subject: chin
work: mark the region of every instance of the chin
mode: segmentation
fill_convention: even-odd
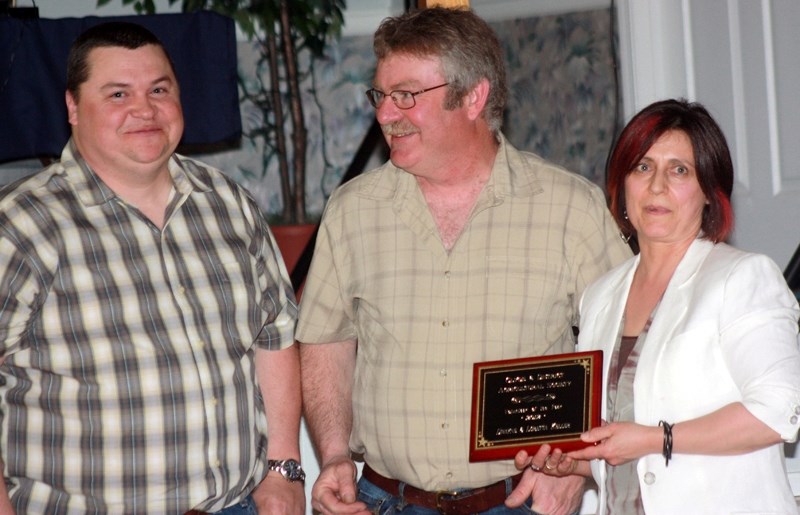
[[[401,153],[392,151],[390,154],[390,159],[392,163],[397,167],[407,170],[411,163],[409,159]]]

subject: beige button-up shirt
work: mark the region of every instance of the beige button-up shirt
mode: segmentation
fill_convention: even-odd
[[[462,234],[449,253],[442,245],[436,225],[414,177],[389,163],[345,184],[332,195],[322,222],[314,258],[303,294],[297,340],[307,344],[357,339],[358,346],[353,399],[354,423],[350,445],[379,473],[427,490],[474,487],[491,483],[517,473],[511,460],[470,463],[468,457],[473,363],[477,362],[574,351],[573,325],[577,325],[577,304],[585,285],[631,255],[609,213],[601,190],[589,181],[530,154],[516,151],[503,138],[491,175]]]

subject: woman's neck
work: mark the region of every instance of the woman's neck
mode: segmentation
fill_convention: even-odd
[[[622,334],[628,336],[638,336],[644,328],[648,319],[661,299],[677,267],[693,240],[671,244],[653,244],[648,242],[640,243],[640,260],[632,281],[625,309],[624,325]]]
[[[666,243],[641,241],[639,243],[640,261],[636,273],[645,284],[657,284],[663,282],[668,283],[678,265],[691,245],[695,238],[691,238],[683,241]]]

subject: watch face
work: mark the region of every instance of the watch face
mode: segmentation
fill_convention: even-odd
[[[268,465],[270,469],[281,473],[285,479],[291,482],[298,481],[305,481],[305,474],[299,462],[293,459],[289,459],[287,460],[269,460]]]
[[[305,474],[300,465],[297,461],[289,459],[284,462],[285,476],[288,479],[292,481],[301,481],[305,479]]]

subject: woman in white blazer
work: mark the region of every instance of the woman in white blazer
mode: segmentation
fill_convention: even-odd
[[[800,424],[800,352],[798,348],[798,304],[774,262],[766,256],[745,252],[723,243],[732,227],[731,198],[733,169],[728,148],[720,128],[701,105],[676,99],[653,103],[634,117],[622,132],[609,160],[608,183],[612,211],[625,237],[635,236],[640,253],[588,286],[581,301],[579,350],[604,350],[604,425],[581,436],[595,446],[565,454],[545,446],[535,457],[518,456],[517,466],[529,465],[536,473],[593,475],[600,488],[599,513],[623,514],[798,514],[784,464],[783,443],[795,440]]]

